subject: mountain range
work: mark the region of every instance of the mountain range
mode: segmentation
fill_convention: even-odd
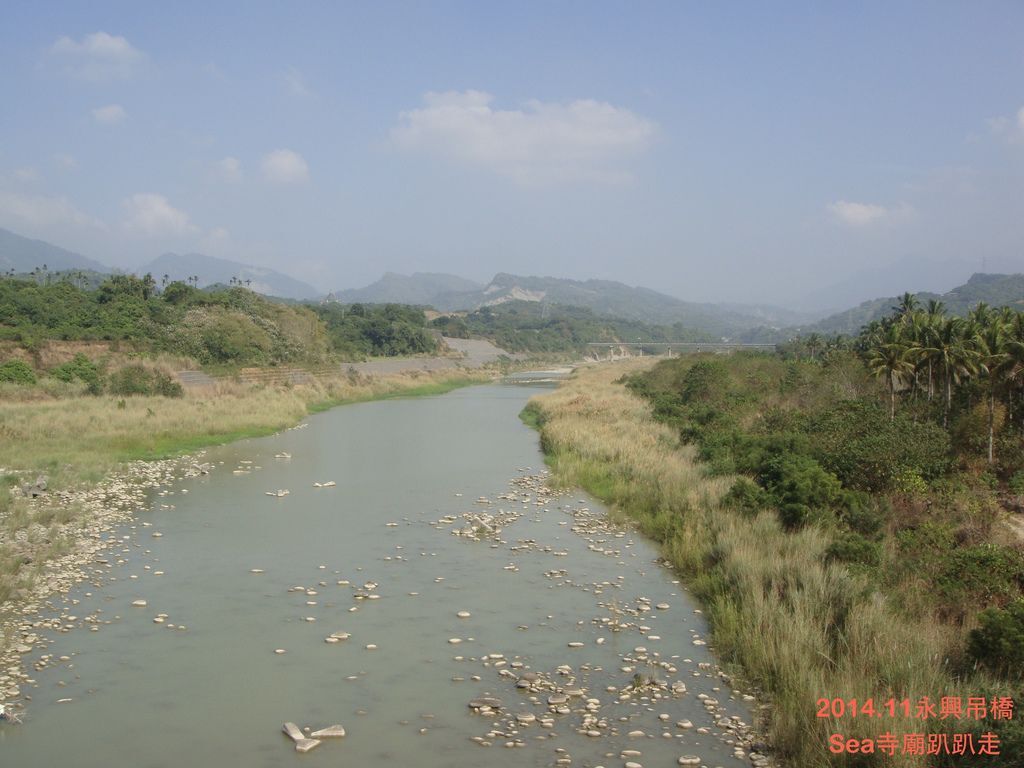
[[[650,289],[606,280],[577,280],[498,273],[488,284],[445,273],[415,273],[409,276],[388,272],[380,280],[362,288],[337,291],[326,298],[348,303],[398,303],[430,306],[442,312],[469,311],[513,301],[522,301],[589,308],[596,314],[661,325],[681,324],[722,338],[765,341],[784,339],[802,333],[855,333],[865,324],[889,314],[899,297],[893,296],[865,301],[850,309],[822,318],[825,312],[801,312],[778,307],[737,304],[687,302]],[[199,287],[239,280],[261,294],[296,300],[322,299],[325,292],[276,270],[193,253],[180,255],[168,253],[138,267],[136,274],[151,273],[156,280],[186,280],[195,275]],[[44,267],[50,273],[72,271],[90,273],[98,280],[104,274],[119,272],[89,257],[0,228],[0,273],[28,273]],[[981,300],[991,305],[1024,308],[1024,274],[975,273],[965,284],[946,292],[917,292],[922,304],[933,298],[944,302],[949,313],[962,315]],[[937,285],[925,267],[905,279],[908,289]]]
[[[101,272],[110,272],[109,268],[97,261],[43,241],[24,237],[0,227],[0,272],[26,273],[43,268],[50,272],[75,270]]]
[[[246,282],[254,291],[267,295],[298,300],[319,298],[324,294],[310,285],[274,270],[194,253],[181,255],[167,253],[133,270],[140,275],[150,273],[160,283],[166,274],[169,280],[185,280],[196,275],[200,287],[221,283],[228,284],[233,278]],[[125,271],[112,268],[93,259],[40,240],[27,238],[0,227],[0,272],[27,273],[45,267],[49,273],[73,271],[108,274]]]
[[[407,276],[388,273],[378,281],[361,289],[337,292],[334,297],[343,302],[358,301],[369,303],[401,301],[430,306],[442,312],[468,311],[512,301],[522,301],[586,307],[601,315],[664,325],[680,323],[688,327],[699,328],[717,336],[731,336],[759,327],[779,328],[809,321],[821,316],[774,307],[687,302],[647,288],[629,286],[615,281],[599,280],[580,281],[561,278],[528,276],[499,273],[485,286],[456,276],[433,273],[419,273]]]
[[[233,279],[241,281],[254,291],[266,295],[299,300],[320,298],[324,293],[310,285],[274,270],[196,253],[179,254],[167,253],[141,266],[137,271],[140,275],[149,272],[159,283],[166,275],[170,281],[178,280],[185,281],[191,276],[196,276],[200,287],[216,284],[229,284]]]
[[[995,307],[1009,306],[1019,310],[1024,309],[1024,274],[994,274],[976,273],[969,278],[968,282],[945,293],[919,292],[914,295],[923,306],[930,300],[942,301],[949,314],[962,316],[981,301]],[[893,296],[863,302],[857,306],[808,325],[791,329],[795,333],[856,334],[863,325],[891,314],[894,307],[899,301],[899,297]]]

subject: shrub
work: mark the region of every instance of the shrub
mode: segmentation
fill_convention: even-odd
[[[824,467],[835,474],[847,487],[876,492],[892,491],[900,482],[918,488],[915,478],[927,480],[942,475],[950,466],[950,442],[945,430],[930,422],[915,422],[902,413],[891,421],[886,410],[876,403],[867,401],[844,401],[811,419],[808,425],[809,437],[814,454]]]
[[[1005,608],[989,608],[979,614],[979,627],[970,632],[968,647],[968,652],[975,661],[998,674],[1020,676],[1024,671],[1024,600],[1019,599]]]
[[[722,500],[724,505],[751,516],[755,515],[770,506],[770,499],[768,493],[756,483],[746,477],[740,477],[734,483]]]
[[[873,567],[878,565],[880,560],[880,548],[878,544],[869,540],[858,533],[846,532],[837,537],[827,549],[825,557],[827,562],[840,562]]]
[[[37,380],[35,374],[30,366],[21,360],[12,359],[0,364],[0,382],[28,385],[35,385]]]
[[[110,393],[117,395],[156,395],[168,397],[183,397],[183,389],[180,383],[176,382],[167,374],[162,371],[148,368],[142,365],[135,364],[127,366],[117,371],[110,376],[108,384]]]
[[[71,382],[77,379],[87,384],[90,394],[99,394],[102,389],[101,375],[98,366],[82,353],[78,353],[72,360],[50,370],[50,375],[62,381]]]
[[[812,458],[798,454],[787,453],[769,460],[761,476],[761,483],[776,501],[783,524],[790,528],[800,527],[810,522],[839,501],[841,497],[841,484],[835,476],[824,469]]]
[[[728,373],[723,363],[717,360],[700,360],[692,365],[683,378],[681,392],[683,403],[719,403],[724,399],[728,382]]]
[[[876,499],[864,492],[844,490],[840,497],[837,512],[839,519],[852,531],[867,537],[877,536],[891,509],[886,501]]]

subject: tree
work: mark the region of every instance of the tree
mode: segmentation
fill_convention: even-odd
[[[914,369],[912,349],[904,337],[900,326],[894,324],[889,326],[881,337],[880,342],[870,349],[867,364],[873,375],[880,377],[884,375],[886,379],[890,396],[890,420],[895,420],[896,386],[914,373]]]
[[[984,315],[987,321],[985,325],[979,327],[974,339],[977,349],[979,370],[985,373],[988,387],[988,464],[994,464],[994,421],[996,392],[1013,366],[1013,360],[1008,351],[1008,340],[1002,320],[995,312]]]

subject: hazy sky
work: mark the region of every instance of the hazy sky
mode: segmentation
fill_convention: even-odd
[[[384,271],[447,271],[486,281],[495,271],[622,280],[693,300],[804,302],[828,285],[892,277],[909,262],[921,276],[919,289],[955,267],[1024,268],[1024,2],[830,2],[323,2],[261,3],[0,2],[0,225],[129,268],[169,250],[202,252],[280,269],[326,290],[367,284]]]

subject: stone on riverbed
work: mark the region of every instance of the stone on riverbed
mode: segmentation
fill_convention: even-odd
[[[295,723],[288,722],[283,725],[284,732],[294,741],[296,751],[302,753],[307,752],[319,745],[322,741],[315,739],[307,738],[298,727]]]
[[[316,739],[327,738],[341,738],[345,736],[346,732],[343,726],[339,724],[336,724],[331,726],[315,731],[310,734],[312,738]]]

